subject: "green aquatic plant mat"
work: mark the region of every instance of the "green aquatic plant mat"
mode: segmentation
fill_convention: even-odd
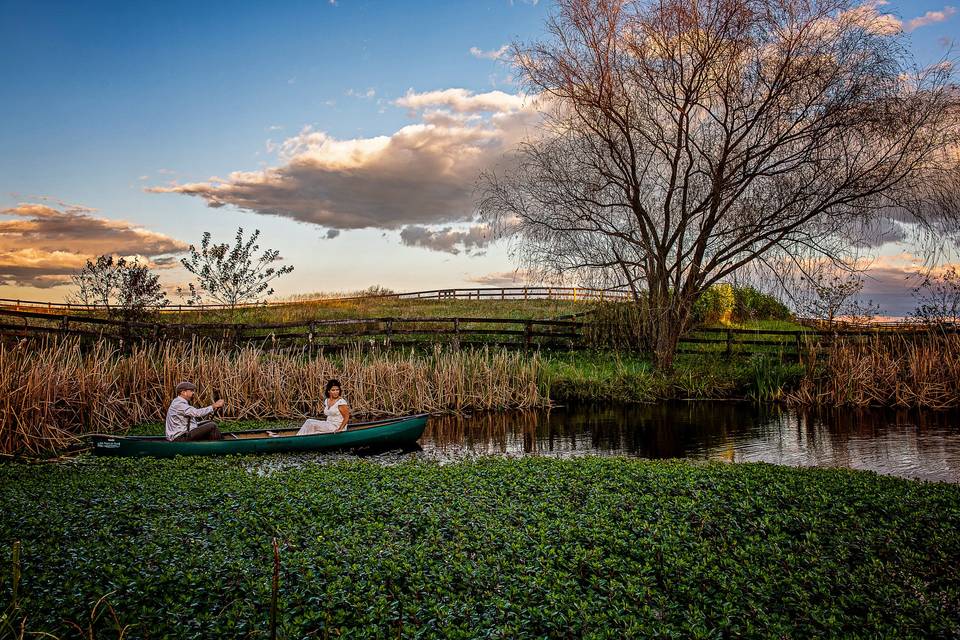
[[[368,461],[319,464],[318,459],[264,457],[197,460],[90,460],[54,465],[0,465],[1,596],[9,603],[12,542],[21,541],[19,605],[29,629],[70,636],[70,620],[85,624],[93,605],[105,594],[130,638],[267,637],[275,536],[279,543],[278,637],[427,638],[654,637],[956,637],[960,632],[960,486],[901,480],[855,471],[798,469],[765,465],[696,464],[615,459],[483,459],[447,465],[409,461],[387,466]],[[103,637],[115,637],[113,618],[103,617]]]

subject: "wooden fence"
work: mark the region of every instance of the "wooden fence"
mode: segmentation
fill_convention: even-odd
[[[489,288],[470,288],[438,289],[410,292],[334,297],[238,304],[234,306],[218,304],[188,305],[169,305],[155,309],[161,313],[176,313],[212,310],[299,306],[329,302],[375,299],[474,300],[533,300],[538,299],[578,301],[617,300],[629,297],[629,292],[618,290],[607,290],[573,287],[511,287]],[[111,310],[108,306],[71,303],[47,302],[0,298],[0,308],[17,311],[56,312],[105,312]]]
[[[362,344],[387,348],[446,344],[457,348],[472,346],[499,346],[511,348],[575,350],[592,348],[584,320],[485,318],[461,317],[399,318],[395,317],[322,320],[250,325],[231,323],[190,324],[157,322],[127,322],[111,319],[0,308],[0,337],[6,341],[45,336],[76,336],[86,340],[156,341],[205,339],[233,345],[256,344],[269,348],[304,346],[311,348],[334,348]],[[921,335],[926,330],[921,327],[896,331],[884,327],[871,329],[813,330],[755,330],[731,328],[698,328],[680,340],[679,353],[725,355],[762,353],[798,359],[812,347],[828,345],[836,337],[902,336]]]

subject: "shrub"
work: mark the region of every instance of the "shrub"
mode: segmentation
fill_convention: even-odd
[[[763,293],[750,286],[744,286],[733,289],[735,299],[733,313],[734,321],[741,322],[752,320],[787,320],[793,317],[788,307],[778,299],[768,294]]]
[[[732,320],[735,303],[735,291],[732,285],[725,283],[710,286],[694,304],[694,317],[698,322],[707,324],[728,323]]]

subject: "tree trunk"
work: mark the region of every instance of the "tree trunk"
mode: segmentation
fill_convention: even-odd
[[[663,319],[655,324],[652,339],[654,363],[657,369],[664,373],[672,373],[676,351],[681,332],[681,327],[679,323],[673,322],[668,319]]]
[[[647,338],[651,349],[655,368],[664,373],[672,373],[679,340],[687,330],[693,303],[681,297],[669,293],[662,296],[651,298],[647,311]]]

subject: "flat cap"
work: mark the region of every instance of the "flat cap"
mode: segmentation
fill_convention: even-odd
[[[179,383],[176,387],[176,393],[178,394],[185,390],[189,390],[196,391],[196,387],[193,383],[186,381]]]

